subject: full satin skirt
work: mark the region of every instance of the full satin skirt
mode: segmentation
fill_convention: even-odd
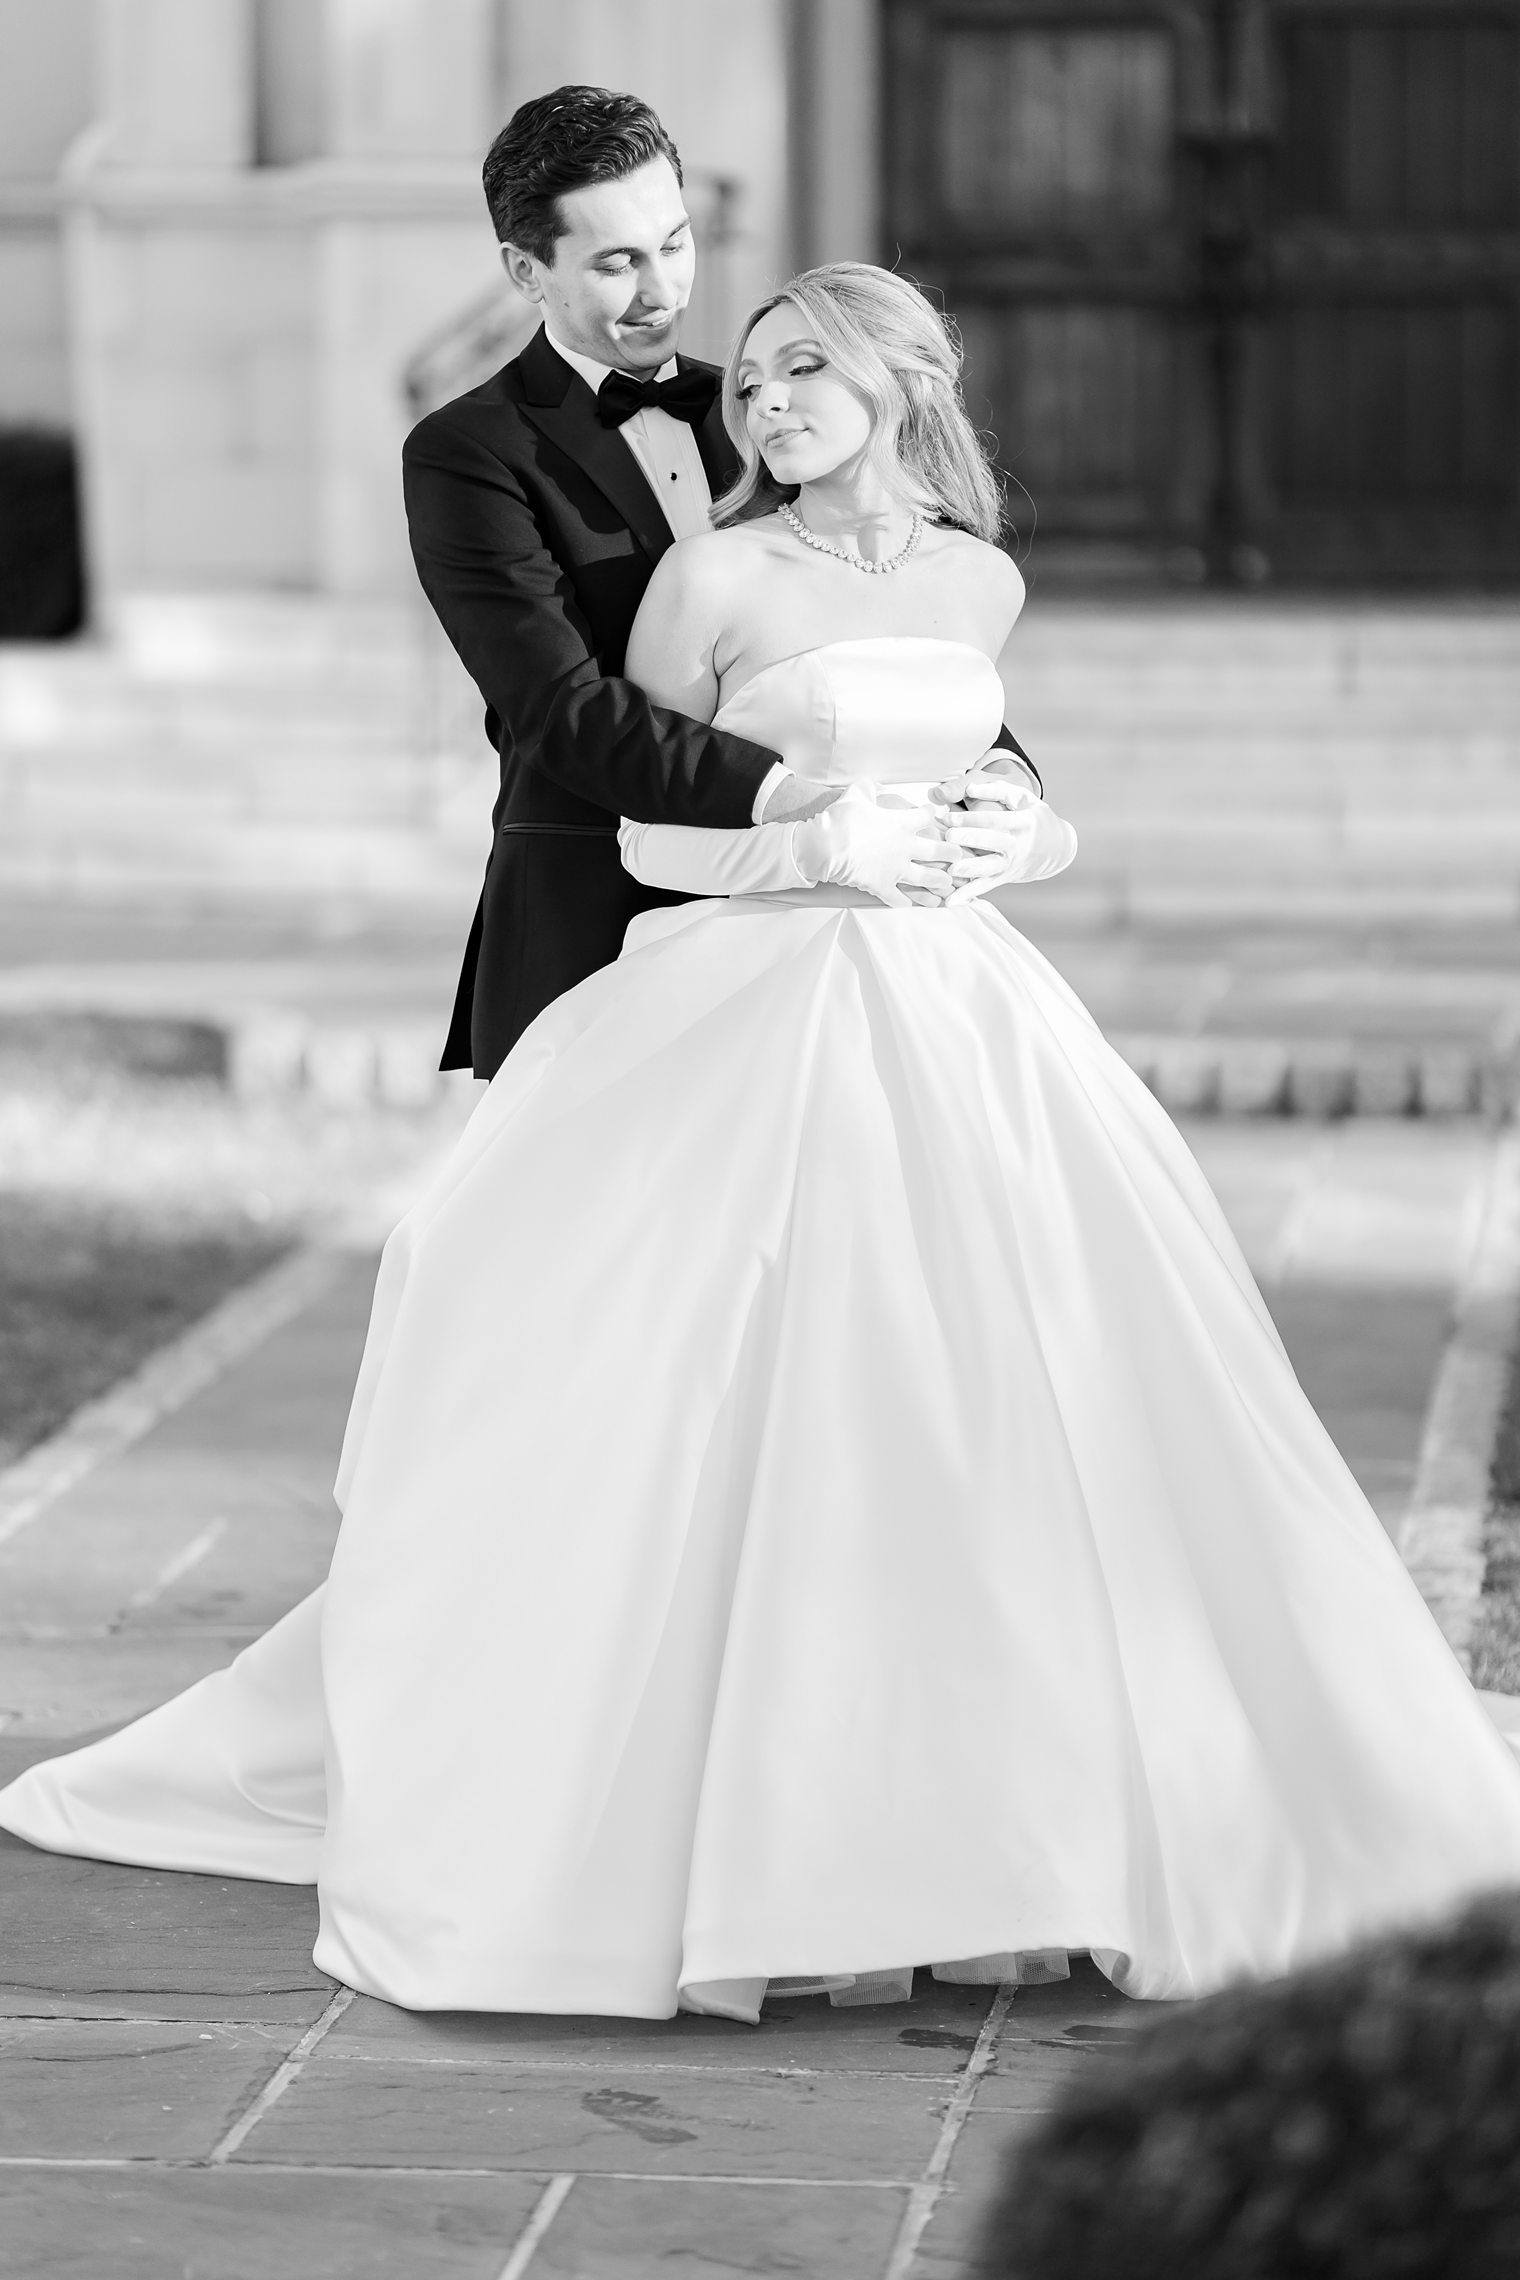
[[[344,1520],[328,1586],[224,1671],[105,1743],[34,1769],[0,1798],[0,1823],[55,1849],[320,1884],[320,1966],[400,2005],[667,2016],[681,2003],[752,2018],[768,1982],[870,1998],[925,1962],[956,1978],[1042,1976],[1084,1949],[1130,1994],[1179,1997],[1288,1967],[1520,1876],[1520,1775],[1297,1382],[1223,1215],[1179,1134],[1047,963],[991,906],[897,912],[839,897],[688,905],[637,921],[624,956],[543,1014],[494,1080],[445,1170],[386,1246],[338,1484]]]

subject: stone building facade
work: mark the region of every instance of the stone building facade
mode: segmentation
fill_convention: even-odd
[[[705,255],[689,343],[718,354],[739,311],[789,269],[796,250],[870,251],[874,170],[868,147],[805,163],[795,147],[796,12],[783,0],[370,0],[48,0],[0,0],[0,423],[70,428],[80,444],[92,584],[103,616],[118,595],[164,588],[287,590],[339,596],[396,595],[410,580],[396,471],[409,394],[468,385],[510,354],[532,320],[502,279],[480,191],[479,163],[492,134],[520,99],[571,78],[634,88],[656,103],[682,148]],[[857,140],[869,119],[875,12],[860,0],[820,6],[808,31],[849,80]],[[799,181],[812,200],[804,228],[796,208]]]
[[[1520,581],[1520,0],[48,0],[0,0],[0,420],[68,427],[79,440],[97,617],[122,593],[193,586],[393,598],[410,589],[395,468],[410,405],[465,387],[510,355],[531,319],[500,278],[478,184],[482,150],[516,102],[567,78],[635,88],[657,104],[683,149],[704,256],[689,345],[720,354],[739,312],[797,264],[841,255],[893,260],[945,298],[968,345],[968,401],[1038,516],[1041,568],[1109,583],[1512,586]]]

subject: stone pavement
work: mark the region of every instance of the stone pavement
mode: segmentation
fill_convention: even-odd
[[[938,1987],[920,1973],[912,2005],[836,2011],[820,2000],[771,2005],[758,2030],[688,2018],[659,2023],[405,2014],[336,1989],[311,1967],[311,1892],[52,1858],[0,1836],[0,2274],[104,2280],[263,2280],[266,2275],[549,2280],[549,2276],[808,2273],[820,2280],[922,2280],[966,2272],[966,2249],[1004,2150],[1094,2051],[1133,2033],[1144,2014],[1080,1964],[1069,1984],[1010,1993]],[[224,1368],[207,1382],[163,1372],[130,1431],[96,1433],[94,1469],[59,1467],[56,1494],[0,1504],[0,1775],[135,1713],[219,1663],[321,1577],[334,1533],[328,1493],[374,1270],[371,1253],[331,1251],[271,1308],[268,1334],[224,1338]],[[1389,1528],[1397,1529],[1419,1462],[1422,1425],[1495,1141],[1479,1123],[1366,1120],[1334,1124],[1209,1121],[1189,1133],[1265,1286],[1304,1382]]]

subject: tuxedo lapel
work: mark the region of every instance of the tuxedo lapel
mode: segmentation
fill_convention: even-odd
[[[638,464],[621,433],[600,423],[591,390],[556,353],[541,330],[521,353],[518,364],[524,382],[523,415],[583,470],[617,509],[652,562],[657,562],[672,542],[672,532]]]

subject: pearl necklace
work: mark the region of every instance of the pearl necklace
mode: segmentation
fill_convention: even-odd
[[[887,558],[873,560],[839,546],[811,529],[796,512],[791,502],[782,502],[777,509],[781,521],[806,545],[841,560],[856,570],[871,574],[885,574],[895,571],[915,553],[921,541],[925,525],[923,516],[915,512],[908,539],[897,553]]]

